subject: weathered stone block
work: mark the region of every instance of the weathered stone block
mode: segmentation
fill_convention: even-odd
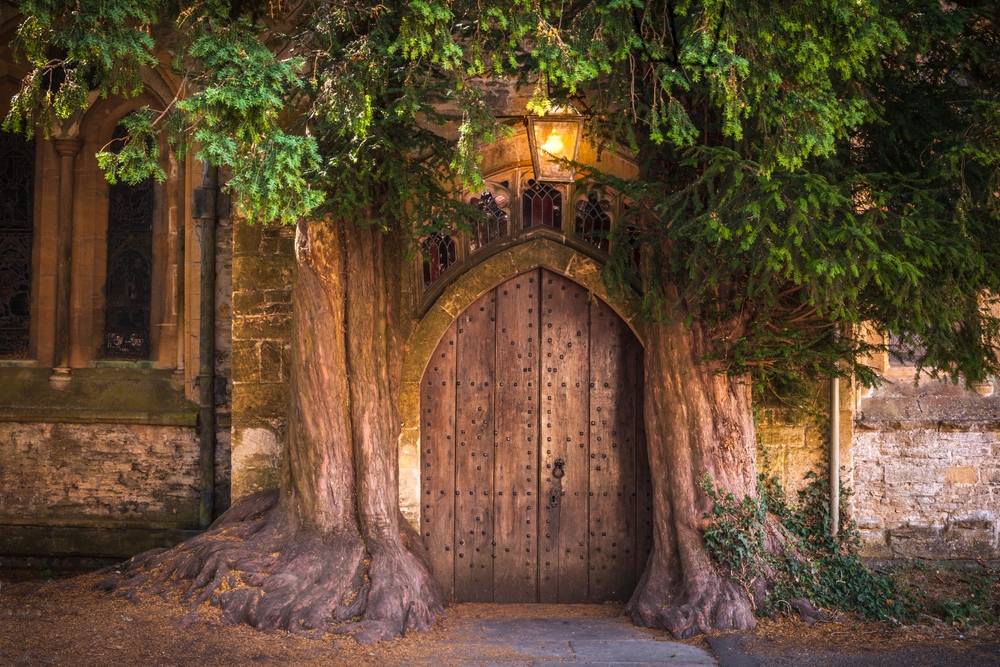
[[[269,315],[235,316],[233,324],[233,338],[239,340],[289,339],[291,334],[291,316],[284,314],[279,315]]]
[[[270,302],[267,296],[268,291],[256,290],[247,290],[241,289],[233,292],[233,311],[241,315],[251,315],[264,314],[266,311],[266,307]]]
[[[293,257],[294,249],[294,236],[265,234],[261,241],[260,250],[261,255],[278,255],[287,258]]]
[[[956,484],[975,484],[979,481],[976,468],[972,467],[951,467],[944,470],[946,479],[949,483]]]
[[[259,343],[255,340],[233,340],[232,377],[234,383],[255,383],[260,382],[260,356]]]
[[[257,419],[279,418],[284,421],[289,407],[288,385],[284,383],[274,383],[272,384],[260,384],[238,385],[233,395],[233,421],[236,425],[245,415]]]
[[[289,380],[288,356],[285,351],[290,345],[282,341],[265,340],[260,342],[260,370],[259,381],[263,383],[285,382]]]
[[[278,489],[280,482],[280,468],[283,434],[269,428],[233,429],[233,464],[232,495],[235,500],[260,491]]]
[[[291,283],[293,267],[287,258],[275,256],[259,256],[253,257],[242,257],[234,259],[233,274],[234,285],[238,285],[241,291],[276,289],[286,289]]]

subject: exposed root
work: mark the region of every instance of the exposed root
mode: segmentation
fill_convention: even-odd
[[[745,590],[735,582],[710,571],[682,581],[655,571],[661,568],[651,563],[625,610],[636,625],[669,630],[677,639],[686,639],[698,634],[709,634],[713,630],[748,630],[756,627],[756,621],[750,599]]]
[[[219,518],[207,532],[169,550],[151,550],[132,559],[119,587],[102,582],[101,589],[123,596],[176,593],[191,605],[191,613],[182,620],[183,626],[204,619],[197,607],[206,602],[219,608],[221,622],[232,625],[244,623],[263,631],[283,630],[319,639],[327,631],[356,633],[357,642],[367,644],[399,637],[408,629],[426,631],[442,611],[440,588],[418,556],[407,548],[413,535],[366,546],[358,534],[348,531],[333,535],[324,535],[304,529],[295,530],[277,506],[277,493],[266,493],[244,499]]]

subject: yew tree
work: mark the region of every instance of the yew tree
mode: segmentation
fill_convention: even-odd
[[[4,129],[47,134],[102,95],[136,96],[143,88],[143,67],[175,71],[178,96],[165,107],[127,116],[126,146],[98,156],[110,180],[163,177],[153,135],[166,131],[179,158],[188,149],[232,175],[228,183],[244,224],[295,224],[296,230],[291,399],[280,492],[240,500],[197,539],[134,559],[123,584],[133,595],[181,586],[192,599],[217,603],[228,621],[306,633],[351,632],[362,643],[426,629],[442,611],[441,594],[414,533],[399,514],[396,452],[402,347],[401,269],[420,237],[440,228],[460,228],[477,214],[457,201],[451,189],[481,186],[479,147],[510,131],[483,91],[500,83],[529,92],[526,114],[572,107],[586,116],[588,138],[607,152],[629,148],[641,167],[638,178],[626,182],[580,166],[593,189],[614,188],[630,205],[615,231],[605,277],[613,293],[639,281],[646,326],[644,416],[653,481],[654,550],[626,611],[637,624],[668,629],[677,636],[754,626],[753,595],[710,560],[702,535],[713,498],[703,487],[704,476],[739,497],[758,494],[754,408],[770,396],[790,401],[823,375],[879,381],[863,359],[878,349],[861,331],[897,336],[925,372],[976,381],[996,372],[1000,324],[990,307],[1000,290],[1000,30],[1000,4],[983,0],[777,0],[583,0],[564,2],[495,0],[321,1],[24,0],[11,3],[21,15],[14,48],[28,70]],[[774,530],[768,549],[784,549],[782,531]]]

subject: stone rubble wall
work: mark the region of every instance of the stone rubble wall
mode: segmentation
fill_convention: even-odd
[[[153,548],[168,547],[197,534],[199,502],[199,444],[196,429],[189,426],[4,422],[0,424],[0,563],[15,567],[50,567],[57,561],[68,567],[99,567]],[[228,469],[225,461],[219,468]]]
[[[181,527],[196,527],[198,520],[198,470],[199,444],[195,429],[188,427],[140,425],[41,423],[0,423],[0,524],[94,519],[121,522],[142,522]]]
[[[924,381],[918,387],[900,378],[860,402],[854,447],[855,479],[854,513],[865,543],[863,555],[874,558],[1000,559],[1000,397],[983,396],[952,383]]]

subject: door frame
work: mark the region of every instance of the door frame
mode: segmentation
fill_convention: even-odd
[[[403,362],[400,407],[401,429],[398,446],[398,482],[400,511],[419,534],[421,482],[420,459],[420,381],[434,351],[453,321],[482,295],[511,278],[536,268],[543,268],[573,280],[607,303],[631,329],[641,345],[645,345],[644,329],[639,319],[640,296],[629,286],[622,298],[611,301],[601,275],[603,264],[566,245],[547,238],[533,238],[472,265],[448,287],[415,325],[407,341]]]

